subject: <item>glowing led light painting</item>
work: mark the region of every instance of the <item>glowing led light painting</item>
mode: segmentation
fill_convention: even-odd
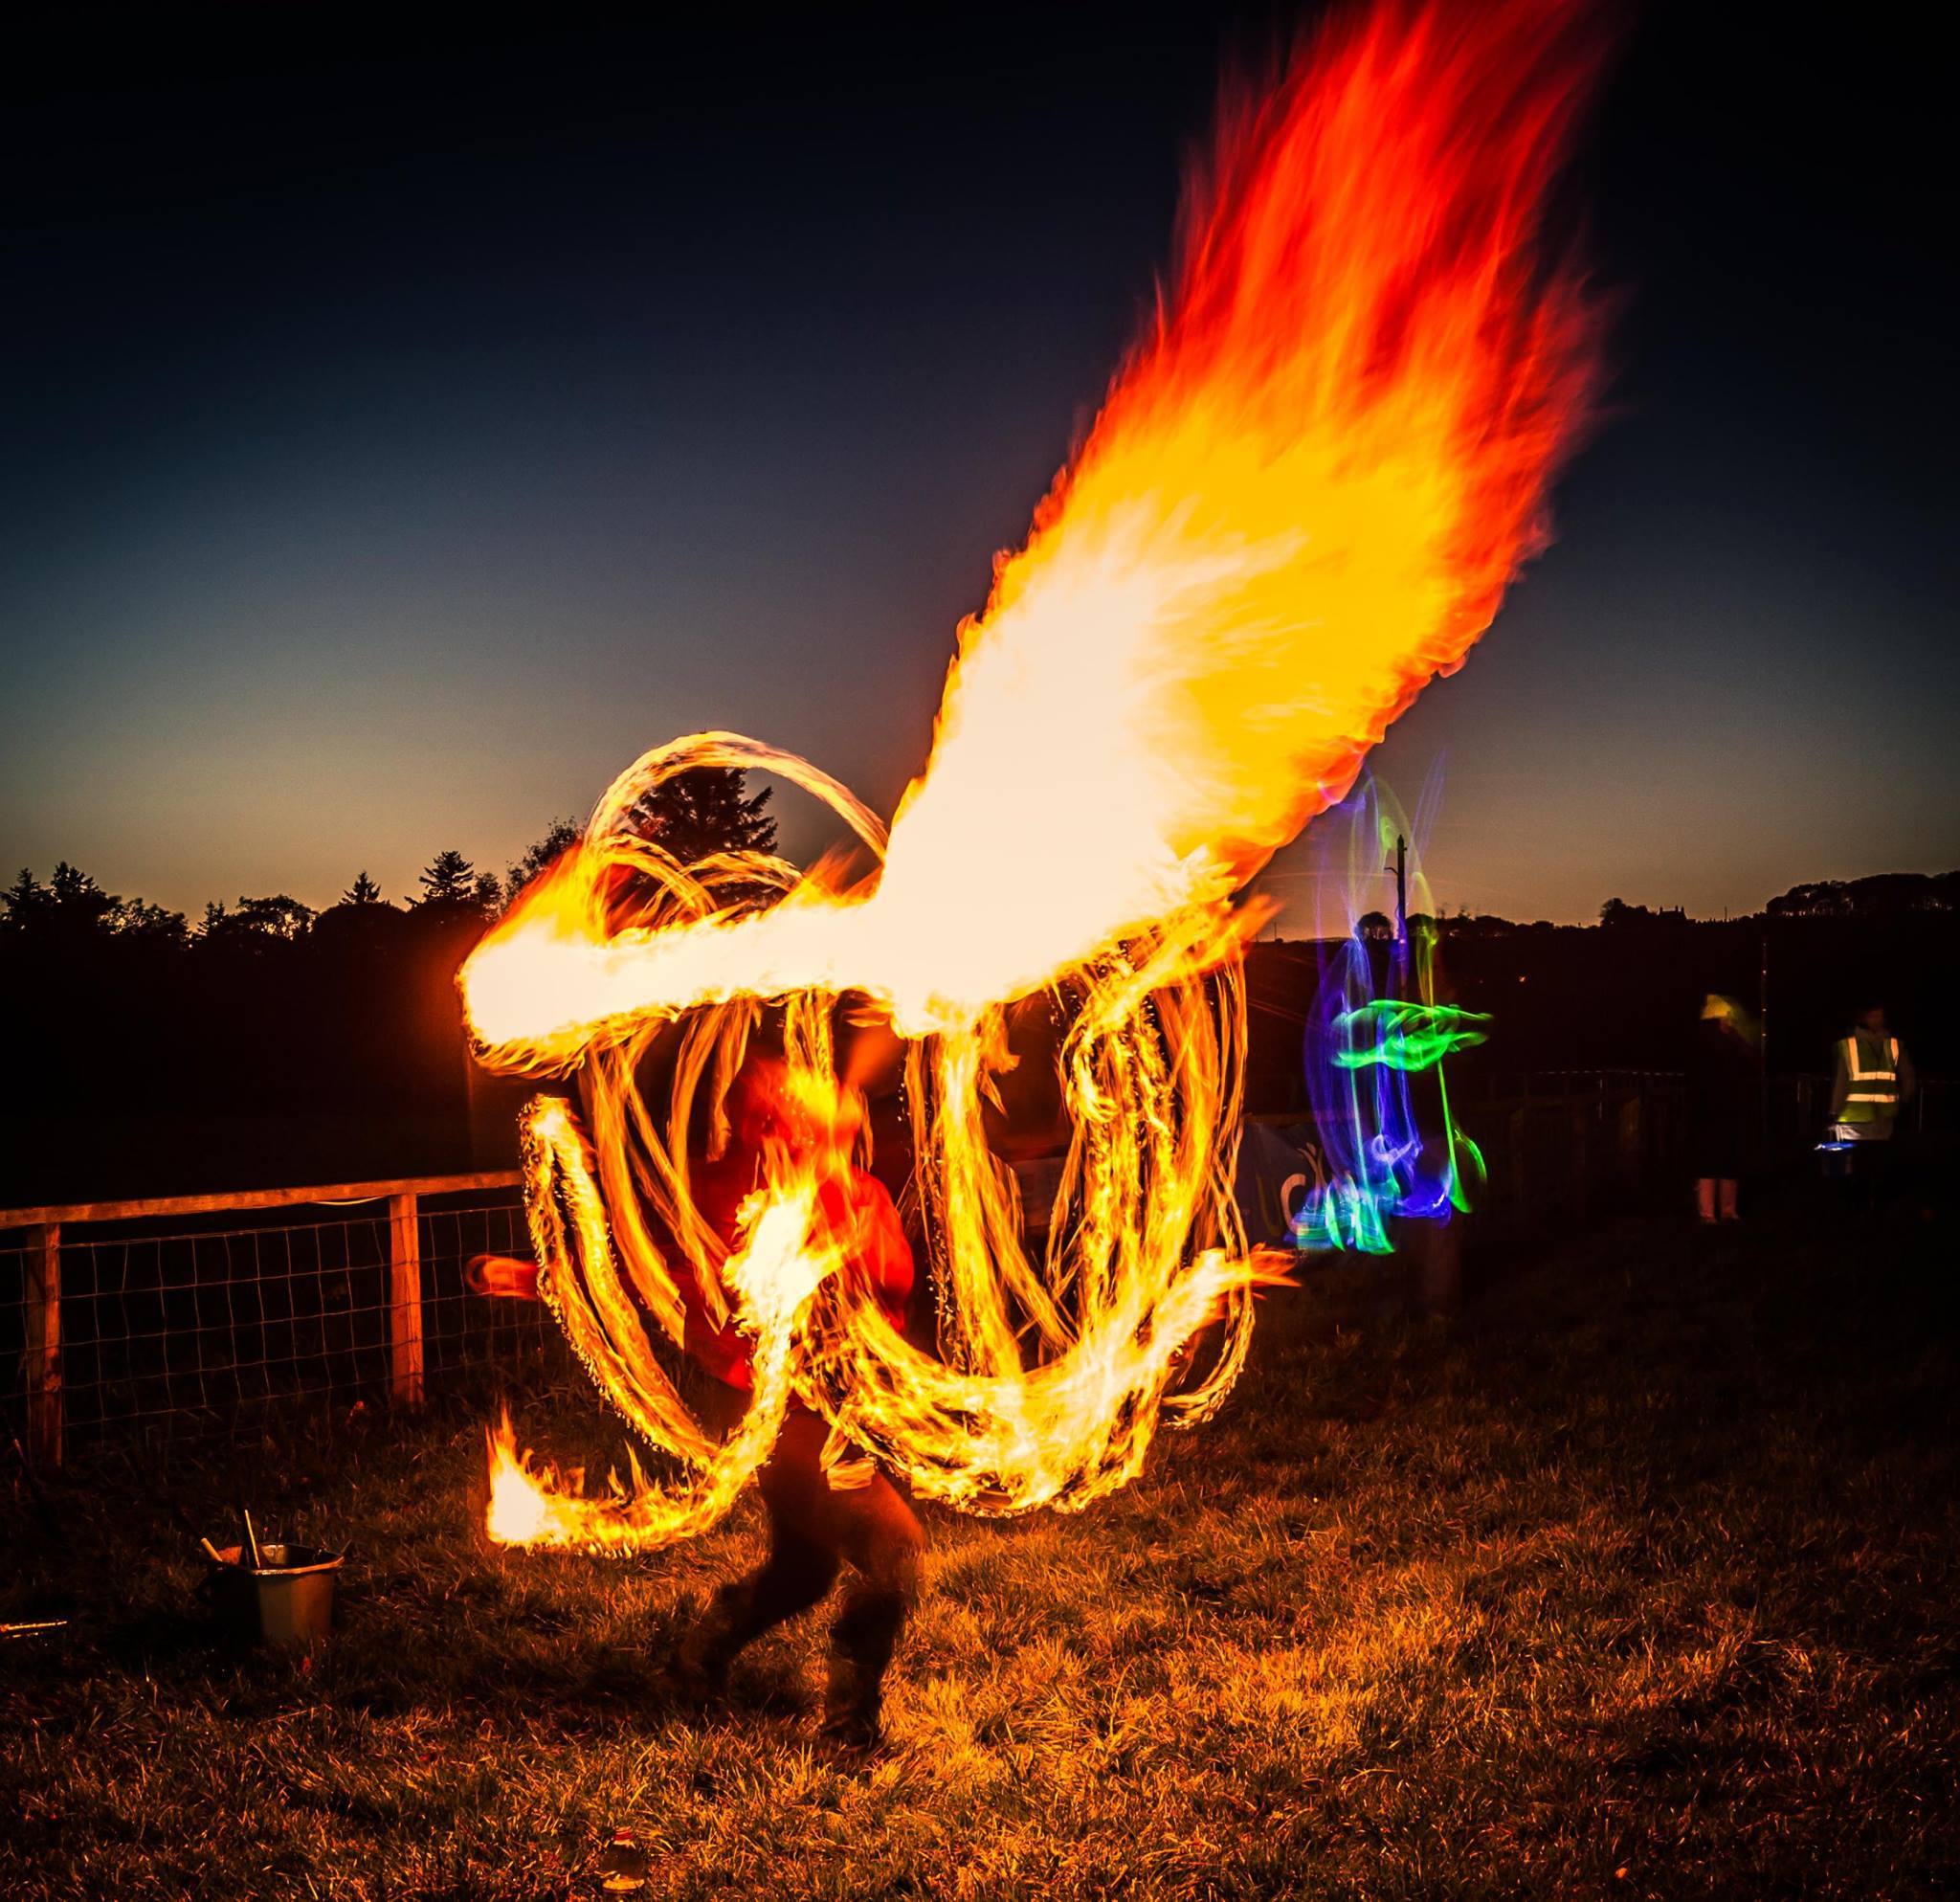
[[[1298,1247],[1389,1253],[1392,1219],[1445,1220],[1469,1209],[1469,1185],[1483,1176],[1482,1156],[1452,1118],[1444,1064],[1448,1056],[1484,1041],[1489,1018],[1438,1001],[1436,930],[1418,856],[1426,822],[1414,827],[1418,850],[1408,884],[1416,900],[1413,914],[1404,901],[1385,947],[1371,943],[1365,923],[1382,883],[1383,853],[1406,849],[1412,831],[1388,795],[1370,778],[1320,829],[1322,932],[1336,945],[1317,991],[1303,1050],[1310,1094],[1326,1173],[1308,1192],[1294,1220]]]

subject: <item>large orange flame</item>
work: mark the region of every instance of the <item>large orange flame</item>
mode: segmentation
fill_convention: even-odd
[[[1536,247],[1541,211],[1592,64],[1570,8],[1541,0],[1385,8],[1339,20],[1268,90],[1234,105],[1187,203],[1176,277],[1022,550],[1000,563],[986,613],[963,625],[927,763],[889,830],[816,769],[728,734],[702,735],[649,752],[601,800],[581,845],[523,897],[464,967],[463,995],[482,1060],[504,1069],[583,1070],[592,1146],[559,1103],[540,1102],[529,1125],[529,1192],[544,1290],[606,1393],[651,1443],[695,1469],[686,1487],[581,1502],[527,1478],[549,1505],[520,1541],[637,1547],[684,1534],[726,1508],[794,1395],[931,1494],[984,1510],[1083,1503],[1135,1474],[1163,1410],[1201,1418],[1232,1384],[1250,1336],[1250,1287],[1273,1269],[1248,1255],[1229,1192],[1239,1096],[1239,947],[1258,909],[1234,897],[1275,850],[1350,785],[1365,753],[1435,674],[1457,667],[1540,540],[1545,484],[1587,408],[1592,326],[1577,285]],[[837,1283],[808,1223],[808,1170],[775,1180],[739,1256],[725,1263],[688,1203],[684,1133],[696,1089],[724,1083],[759,999],[787,1005],[792,1068],[829,1083],[829,1005],[842,989],[869,992],[908,1038],[920,1187],[943,1290],[939,1357],[920,1354]],[[666,775],[702,764],[766,768],[828,799],[882,864],[849,889],[746,854],[681,867],[634,831],[633,807]],[[1043,1259],[1027,1258],[1012,1179],[988,1151],[980,1109],[1011,1001],[1048,987],[1073,1014],[1061,1069],[1075,1133]],[[681,1401],[642,1322],[679,1340],[681,1274],[757,1338],[756,1404],[727,1443],[713,1443]],[[633,1067],[659,1027],[684,1018],[679,1082],[663,1129],[634,1091]],[[622,917],[622,870],[659,894]],[[1224,1322],[1199,1369],[1192,1349],[1214,1317]]]

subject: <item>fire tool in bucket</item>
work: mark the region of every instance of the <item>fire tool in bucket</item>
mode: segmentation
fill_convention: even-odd
[[[317,1547],[258,1538],[248,1511],[244,1516],[245,1539],[242,1544],[219,1548],[207,1538],[200,1542],[213,1568],[206,1583],[212,1602],[239,1637],[280,1649],[305,1649],[324,1642],[331,1630],[337,1575],[347,1555]]]

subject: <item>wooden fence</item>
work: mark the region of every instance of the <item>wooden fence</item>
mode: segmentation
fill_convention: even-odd
[[[387,1286],[385,1309],[389,1397],[399,1405],[419,1406],[426,1391],[422,1228],[422,1202],[427,1198],[513,1189],[521,1179],[515,1171],[222,1194],[93,1202],[0,1211],[0,1231],[24,1233],[20,1377],[27,1447],[36,1465],[53,1468],[62,1464],[65,1434],[62,1262],[65,1238],[74,1246],[77,1228],[133,1222],[177,1223],[205,1215],[387,1203]]]

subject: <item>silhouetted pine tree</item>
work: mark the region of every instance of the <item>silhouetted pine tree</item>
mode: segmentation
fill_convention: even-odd
[[[776,822],[766,811],[771,788],[747,795],[745,773],[741,769],[697,768],[674,776],[638,800],[631,813],[635,827],[684,864],[723,850],[774,851],[776,843]]]
[[[420,903],[424,905],[471,905],[475,899],[476,871],[473,865],[458,850],[449,849],[439,853],[419,878],[424,892]]]

